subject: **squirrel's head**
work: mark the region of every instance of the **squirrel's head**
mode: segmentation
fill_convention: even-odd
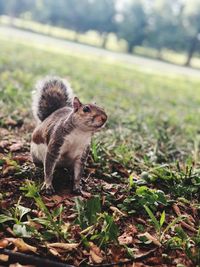
[[[85,131],[90,131],[94,132],[98,130],[104,125],[107,120],[107,116],[104,110],[96,105],[94,104],[82,104],[78,98],[76,96],[73,101],[73,123],[78,127]]]

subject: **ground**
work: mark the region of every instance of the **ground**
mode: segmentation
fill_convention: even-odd
[[[0,72],[0,194],[0,247],[37,256],[48,257],[54,260],[77,265],[103,265],[113,263],[130,266],[199,266],[200,259],[199,200],[200,187],[199,148],[200,80],[188,71],[187,76],[169,72],[162,74],[162,70],[148,72],[129,63],[120,62],[105,59],[97,55],[77,53],[73,51],[64,51],[64,48],[38,44],[31,41],[26,44],[27,40],[21,36],[9,42],[6,36],[1,37]],[[34,122],[31,113],[31,91],[36,80],[50,74],[68,78],[75,92],[84,103],[95,102],[105,108],[109,119],[105,129],[96,135],[92,143],[90,154],[83,179],[83,197],[78,197],[71,194],[68,174],[66,170],[57,170],[54,179],[56,194],[50,197],[39,194],[39,188],[43,179],[43,170],[35,167],[32,163],[29,155],[30,139],[34,126]],[[9,265],[6,256],[1,253],[0,260]]]

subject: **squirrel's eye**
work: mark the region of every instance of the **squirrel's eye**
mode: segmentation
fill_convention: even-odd
[[[91,111],[89,107],[88,106],[84,106],[83,108],[83,112],[90,112]]]

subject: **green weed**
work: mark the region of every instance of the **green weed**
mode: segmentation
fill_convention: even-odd
[[[65,231],[62,230],[64,223],[62,219],[63,206],[61,205],[56,208],[51,212],[48,209],[44,203],[39,193],[39,188],[33,182],[27,181],[24,187],[19,188],[26,193],[25,196],[29,198],[33,198],[36,204],[40,211],[42,211],[44,215],[40,218],[34,218],[33,221],[38,223],[42,225],[46,228],[46,230],[42,235],[44,239],[50,239],[56,237],[57,240],[66,240],[68,235]]]

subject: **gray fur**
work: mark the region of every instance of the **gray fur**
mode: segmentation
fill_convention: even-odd
[[[33,102],[32,106],[33,114],[37,122],[42,121],[46,118],[56,110],[60,108],[68,106],[68,107],[72,107],[72,103],[73,95],[72,90],[69,84],[66,80],[56,77],[47,77],[37,82],[35,91],[33,91]]]
[[[42,81],[37,87],[37,91],[33,103],[35,118],[40,122],[33,132],[31,146],[31,151],[32,157],[35,162],[41,162],[44,167],[44,183],[43,187],[47,193],[52,193],[53,191],[52,182],[54,169],[58,166],[70,169],[73,174],[74,181],[73,190],[78,193],[80,192],[80,184],[83,172],[84,166],[88,156],[91,139],[93,134],[101,128],[105,123],[107,119],[107,116],[103,109],[93,104],[87,104],[91,112],[84,112],[84,105],[76,97],[72,104],[72,92],[70,87],[60,79],[56,78],[49,78]],[[79,103],[78,107],[75,102]]]

